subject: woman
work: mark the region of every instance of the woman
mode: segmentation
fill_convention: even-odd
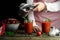
[[[60,26],[60,8],[59,8],[60,6],[59,6],[60,4],[59,4],[59,1],[56,0],[34,0],[34,3],[36,5],[36,4],[40,4],[34,10],[35,12],[33,16],[34,16],[35,22],[37,22],[35,24],[39,25],[37,27],[34,27],[34,30],[39,28],[41,30],[41,22],[47,18],[49,18],[51,20],[51,26],[55,26],[57,28],[60,29],[59,27]],[[44,10],[45,9],[47,8],[47,10]],[[31,0],[29,2],[27,1],[29,3]],[[54,7],[52,7],[54,5]],[[42,11],[43,9],[44,11]],[[48,4],[50,4],[48,5]],[[52,4],[54,4],[52,5]],[[52,9],[52,8],[54,8]],[[57,9],[55,10],[55,9]],[[32,16],[30,15],[30,16]],[[40,1],[40,2],[39,2]],[[57,5],[57,6],[56,6]],[[50,8],[51,8],[51,9]],[[54,10],[53,9],[54,9]]]

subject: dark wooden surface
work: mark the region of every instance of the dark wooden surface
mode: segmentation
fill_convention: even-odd
[[[40,36],[36,36],[36,33],[34,33],[30,35],[26,34],[16,34],[12,37],[8,36],[4,36],[0,37],[0,40],[60,40],[60,36],[58,36],[52,37],[45,34],[43,34]]]

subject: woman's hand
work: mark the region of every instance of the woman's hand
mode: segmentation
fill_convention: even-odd
[[[35,33],[41,30],[36,26],[33,27],[33,32],[35,32]]]
[[[43,3],[41,2],[37,2],[33,4],[35,5],[39,5],[37,7],[32,10],[34,11],[38,11],[39,12],[45,9],[46,7],[47,6]]]
[[[39,12],[46,9],[46,5],[42,2],[35,2],[37,3],[32,3],[36,6],[37,4],[37,7],[34,8],[33,11],[38,11]],[[29,11],[31,10],[28,10],[24,12],[28,13],[31,12]]]

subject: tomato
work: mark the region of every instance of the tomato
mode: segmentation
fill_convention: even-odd
[[[38,33],[37,31],[37,36],[40,36],[41,34],[40,30]]]
[[[15,24],[17,22],[14,20],[13,19],[12,24]]]

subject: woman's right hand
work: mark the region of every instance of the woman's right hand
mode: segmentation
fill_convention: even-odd
[[[45,9],[46,7],[46,5],[42,2],[37,2],[33,4],[35,5],[39,5],[37,7],[32,10],[34,11],[38,11],[39,12]]]

